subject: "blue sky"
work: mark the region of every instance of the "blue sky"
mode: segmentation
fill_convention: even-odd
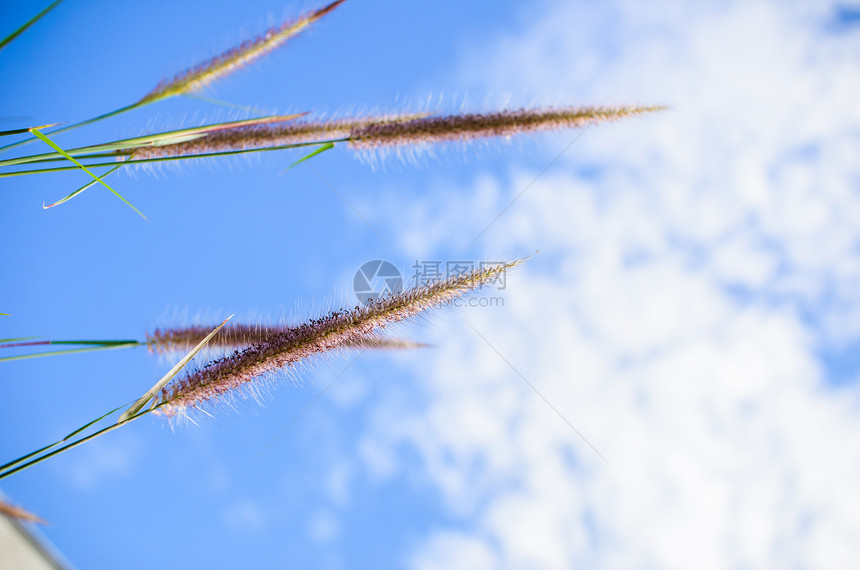
[[[240,400],[174,429],[160,418],[147,418],[2,482],[4,494],[52,523],[41,532],[80,568],[175,566],[238,567],[701,567],[844,567],[857,558],[860,417],[857,413],[860,331],[860,180],[856,6],[825,2],[678,2],[400,3],[349,0],[315,28],[270,56],[207,90],[206,96],[276,112],[320,111],[328,115],[395,110],[479,110],[528,104],[667,104],[667,113],[571,132],[368,161],[341,147],[280,175],[296,157],[288,153],[148,170],[114,177],[115,187],[151,219],[147,223],[99,187],[49,212],[40,208],[86,182],[78,173],[4,179],[0,227],[9,246],[0,255],[0,337],[140,338],[153,327],[238,320],[294,320],[352,301],[350,286],[355,270],[368,259],[388,259],[408,272],[415,260],[500,259],[541,252],[509,277],[503,307],[447,310],[393,332],[436,345],[417,352],[333,356],[276,381],[262,403]],[[161,80],[313,5],[289,6],[274,2],[122,4],[68,1],[0,53],[4,78],[2,127],[84,119],[136,100]],[[4,363],[0,457],[18,456],[141,394],[172,365],[139,349]],[[242,112],[187,98],[165,102],[71,134],[59,142],[70,145],[243,116]],[[0,7],[0,20],[10,29],[42,7],[28,2]]]

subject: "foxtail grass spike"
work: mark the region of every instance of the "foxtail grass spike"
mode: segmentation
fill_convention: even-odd
[[[397,122],[410,122],[427,115],[423,113],[411,114],[396,114],[372,117],[336,119],[327,121],[285,121],[272,124],[243,125],[232,128],[224,128],[194,140],[162,145],[157,147],[119,149],[117,154],[131,154],[134,159],[192,156],[217,152],[265,148],[270,147],[306,143],[325,143],[331,141],[347,141],[351,132],[373,125],[387,124]]]
[[[465,141],[481,138],[507,136],[542,131],[582,127],[596,123],[605,122],[664,109],[656,106],[646,107],[572,107],[508,110],[483,114],[467,114],[424,117],[412,121],[383,124],[373,124],[355,129],[349,134],[350,146],[362,150],[383,147]]]
[[[390,324],[404,320],[460,297],[497,278],[510,268],[525,260],[520,259],[511,262],[487,265],[466,273],[382,297],[363,306],[335,311],[317,319],[313,319],[298,327],[294,327],[254,345],[212,362],[205,367],[169,384],[160,392],[157,406],[160,413],[169,416],[181,414],[192,408],[199,408],[207,403],[247,387],[261,376],[298,363],[316,355],[342,348],[348,343],[379,330]]]
[[[44,520],[37,516],[17,506],[7,503],[0,499],[0,513],[14,519],[41,524],[47,524]]]
[[[207,347],[227,349],[245,348],[266,341],[271,338],[293,331],[292,327],[276,326],[262,326],[242,324],[227,325],[209,341]],[[145,343],[151,352],[165,354],[176,351],[187,351],[209,332],[213,328],[202,326],[192,326],[183,328],[157,329],[151,334],[147,334]],[[428,345],[404,339],[382,337],[374,334],[356,338],[345,344],[343,348],[389,350],[404,350],[427,347]]]
[[[450,142],[580,127],[659,110],[663,107],[632,107],[572,107],[507,110],[484,114],[468,114],[437,116],[426,113],[391,115],[386,116],[243,126],[222,130],[193,140],[156,147],[119,150],[124,154],[131,154],[135,159],[186,156],[231,150],[256,149],[279,145],[313,142],[347,142],[355,150],[372,150],[377,148]]]
[[[241,67],[269,53],[306,28],[342,4],[346,0],[338,0],[328,5],[314,11],[293,21],[290,21],[269,30],[254,40],[248,41],[235,48],[187,70],[169,81],[163,82],[140,100],[138,104],[143,104],[173,96],[196,91],[209,84],[235,71]]]
[[[254,60],[269,53],[306,28],[342,4],[346,0],[337,0],[298,19],[269,30],[257,39],[245,43],[188,70],[168,81],[161,82],[157,87],[136,102],[92,118],[51,131],[47,134],[58,134],[116,116],[170,97],[194,92],[250,63]],[[18,147],[38,139],[31,138],[0,147],[0,152]]]

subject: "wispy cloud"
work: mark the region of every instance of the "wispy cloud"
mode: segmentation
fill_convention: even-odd
[[[593,132],[512,207],[479,243],[491,252],[539,246],[545,260],[507,292],[505,311],[477,313],[469,322],[609,459],[606,465],[466,325],[442,325],[446,342],[426,357],[428,373],[416,373],[421,397],[408,413],[394,394],[380,403],[363,447],[374,450],[375,464],[394,465],[404,445],[418,451],[457,526],[436,528],[411,558],[415,568],[492,567],[497,565],[553,567],[838,567],[860,556],[853,536],[860,532],[860,503],[852,489],[860,474],[860,427],[857,382],[834,389],[828,362],[817,356],[822,348],[860,344],[860,201],[857,194],[860,110],[847,94],[860,92],[856,34],[827,35],[835,7],[826,3],[631,3],[547,3],[522,34],[502,39],[464,67],[471,88],[511,92],[524,83],[558,98],[577,93],[588,100],[659,100],[673,108],[642,126],[631,124]],[[467,244],[536,174],[512,169],[512,179],[481,178],[480,189],[452,188],[416,206],[390,196],[403,239],[431,251]],[[458,205],[464,210],[457,232],[446,231]],[[568,141],[552,139],[548,156]]]

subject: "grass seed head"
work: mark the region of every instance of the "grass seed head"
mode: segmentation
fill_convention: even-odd
[[[337,310],[319,318],[310,320],[299,326],[290,328],[216,360],[203,368],[169,384],[160,392],[158,404],[159,412],[169,416],[180,414],[253,385],[253,381],[269,373],[307,361],[310,357],[340,349],[389,325],[418,315],[460,297],[495,279],[507,270],[521,263],[524,258],[510,262],[489,264],[459,275],[411,288],[399,293],[385,295],[363,306]]]
[[[196,91],[217,80],[237,70],[243,66],[269,53],[306,28],[342,4],[346,0],[337,0],[324,7],[270,29],[256,39],[247,41],[228,51],[181,73],[172,79],[160,83],[156,88],[141,99],[137,104],[140,105],[180,94]]]

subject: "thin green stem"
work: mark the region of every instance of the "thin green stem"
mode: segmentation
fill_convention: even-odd
[[[54,447],[74,437],[85,430],[101,421],[112,414],[120,410],[124,406],[120,406],[112,410],[68,434],[65,438],[41,448],[0,466],[0,472],[20,463],[25,461],[30,458],[38,455],[45,451]]]
[[[97,183],[93,180],[69,194],[63,198],[51,204],[45,205],[43,202],[43,209],[48,209],[69,201]],[[102,179],[119,170],[125,164],[121,163],[102,175]]]
[[[161,157],[144,159],[137,159],[125,161],[122,165],[128,165],[190,159],[218,157],[243,154],[247,153],[282,150],[309,146],[324,145],[331,143],[349,142],[348,137],[334,140],[295,143],[270,147],[236,150],[180,156]],[[78,167],[57,167],[4,173],[0,173],[0,178],[45,173],[60,172],[78,170]],[[93,168],[114,166],[118,163],[114,162],[89,164],[86,166]]]
[[[124,113],[153,102],[157,101],[157,99],[144,102],[138,102],[87,120],[69,125],[46,133],[52,135],[64,132],[94,123]],[[33,137],[8,145],[0,147],[1,152],[25,145],[38,139],[37,137]]]
[[[53,148],[79,167],[113,193],[118,197],[137,213],[145,220],[147,220],[146,216],[121,195],[85,166],[67,153],[55,143],[39,131],[38,129],[33,128],[29,130],[47,144]]]
[[[87,158],[93,156],[113,156],[117,154],[131,154],[134,149],[145,147],[158,146],[187,142],[222,130],[247,126],[286,122],[302,116],[306,113],[299,113],[288,115],[273,115],[252,119],[232,121],[181,129],[126,139],[95,145],[66,149],[67,153],[78,158]],[[64,155],[57,152],[52,152],[13,158],[0,161],[0,167],[46,162],[64,159]],[[108,151],[126,151],[99,155],[89,153],[104,153]],[[40,130],[44,127],[35,127]]]
[[[57,0],[37,14],[27,22],[9,35],[0,42],[0,50],[8,44],[14,40],[51,11],[64,0]]]
[[[113,430],[158,409],[161,405],[157,405],[152,408],[143,410],[136,414],[109,426],[95,432],[87,436],[40,456],[14,468],[3,471],[0,475],[1,480],[23,470],[33,466],[43,461],[75,447]],[[62,442],[59,442],[42,449],[49,449]],[[118,409],[109,413],[117,412]],[[34,452],[31,457],[38,452]],[[104,416],[95,422],[105,417]]]
[[[94,347],[43,352],[23,355],[19,355],[0,358],[0,362],[5,362],[28,359],[63,355],[103,350],[108,350],[132,347],[142,344],[138,341],[129,341],[131,342],[111,345],[103,345]]]

